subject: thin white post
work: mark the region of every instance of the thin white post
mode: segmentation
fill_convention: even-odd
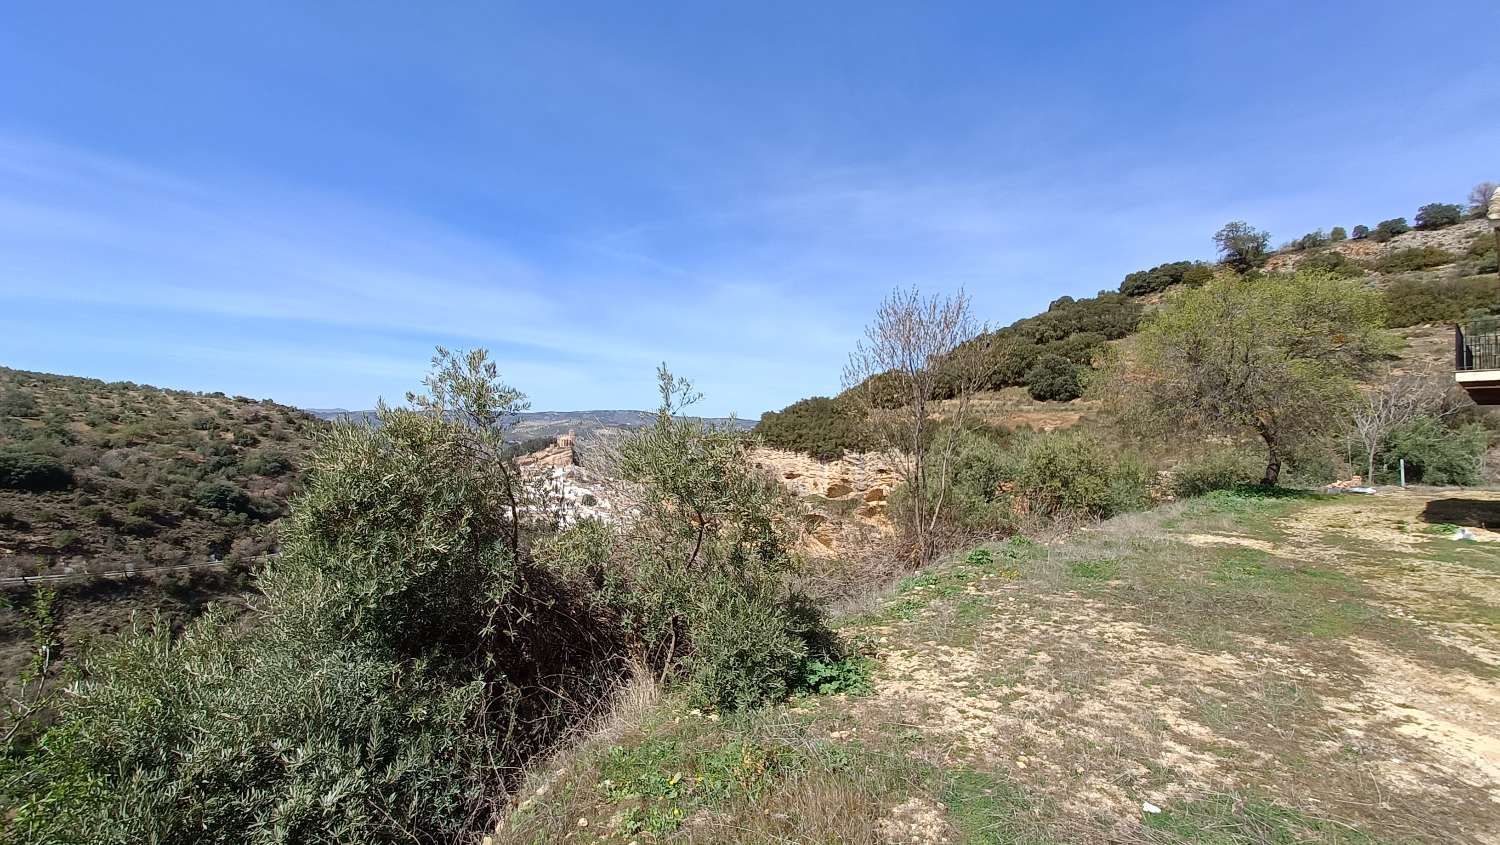
[[[1404,458],[1400,458],[1399,461],[1400,481],[1400,485],[1403,489],[1406,487],[1405,463]]]

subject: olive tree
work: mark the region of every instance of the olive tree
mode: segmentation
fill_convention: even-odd
[[[1218,434],[1256,436],[1265,446],[1264,484],[1277,484],[1284,459],[1295,445],[1340,429],[1355,392],[1356,381],[1375,357],[1390,348],[1378,295],[1358,283],[1318,271],[1302,271],[1293,275],[1277,274],[1252,283],[1226,276],[1176,298],[1145,325],[1134,355],[1122,364],[1115,386],[1128,422],[1142,431],[1172,432],[1195,431]]]

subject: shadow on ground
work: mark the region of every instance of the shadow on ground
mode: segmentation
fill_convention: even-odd
[[[1444,523],[1462,526],[1482,528],[1490,530],[1500,530],[1500,501],[1493,501],[1457,498],[1431,500],[1423,510],[1421,515],[1423,520],[1430,524]]]

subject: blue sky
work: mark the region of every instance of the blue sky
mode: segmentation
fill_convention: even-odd
[[[836,392],[845,356],[881,297],[895,285],[969,290],[980,318],[1000,324],[1037,312],[1052,298],[1114,288],[1125,273],[1167,260],[1212,256],[1211,233],[1229,219],[1247,219],[1284,241],[1310,230],[1412,215],[1423,202],[1461,200],[1475,181],[1500,178],[1500,5],[1392,2],[747,3],[10,3],[0,25],[0,364],[268,398],[308,407],[368,407],[416,384],[434,345],[487,346],[538,410],[651,406],[654,363],[665,359],[706,393],[705,412],[753,417],[811,394]]]

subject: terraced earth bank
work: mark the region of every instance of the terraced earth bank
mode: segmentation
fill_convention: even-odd
[[[842,620],[841,631],[870,655],[871,679],[865,695],[810,697],[786,707],[733,719],[692,712],[642,682],[595,735],[532,774],[492,842],[1273,843],[1500,843],[1500,533],[1500,493],[1412,491],[1340,497],[1215,494],[1044,541],[1017,538],[954,557],[903,581]],[[1452,539],[1458,527],[1468,527],[1474,539]]]

